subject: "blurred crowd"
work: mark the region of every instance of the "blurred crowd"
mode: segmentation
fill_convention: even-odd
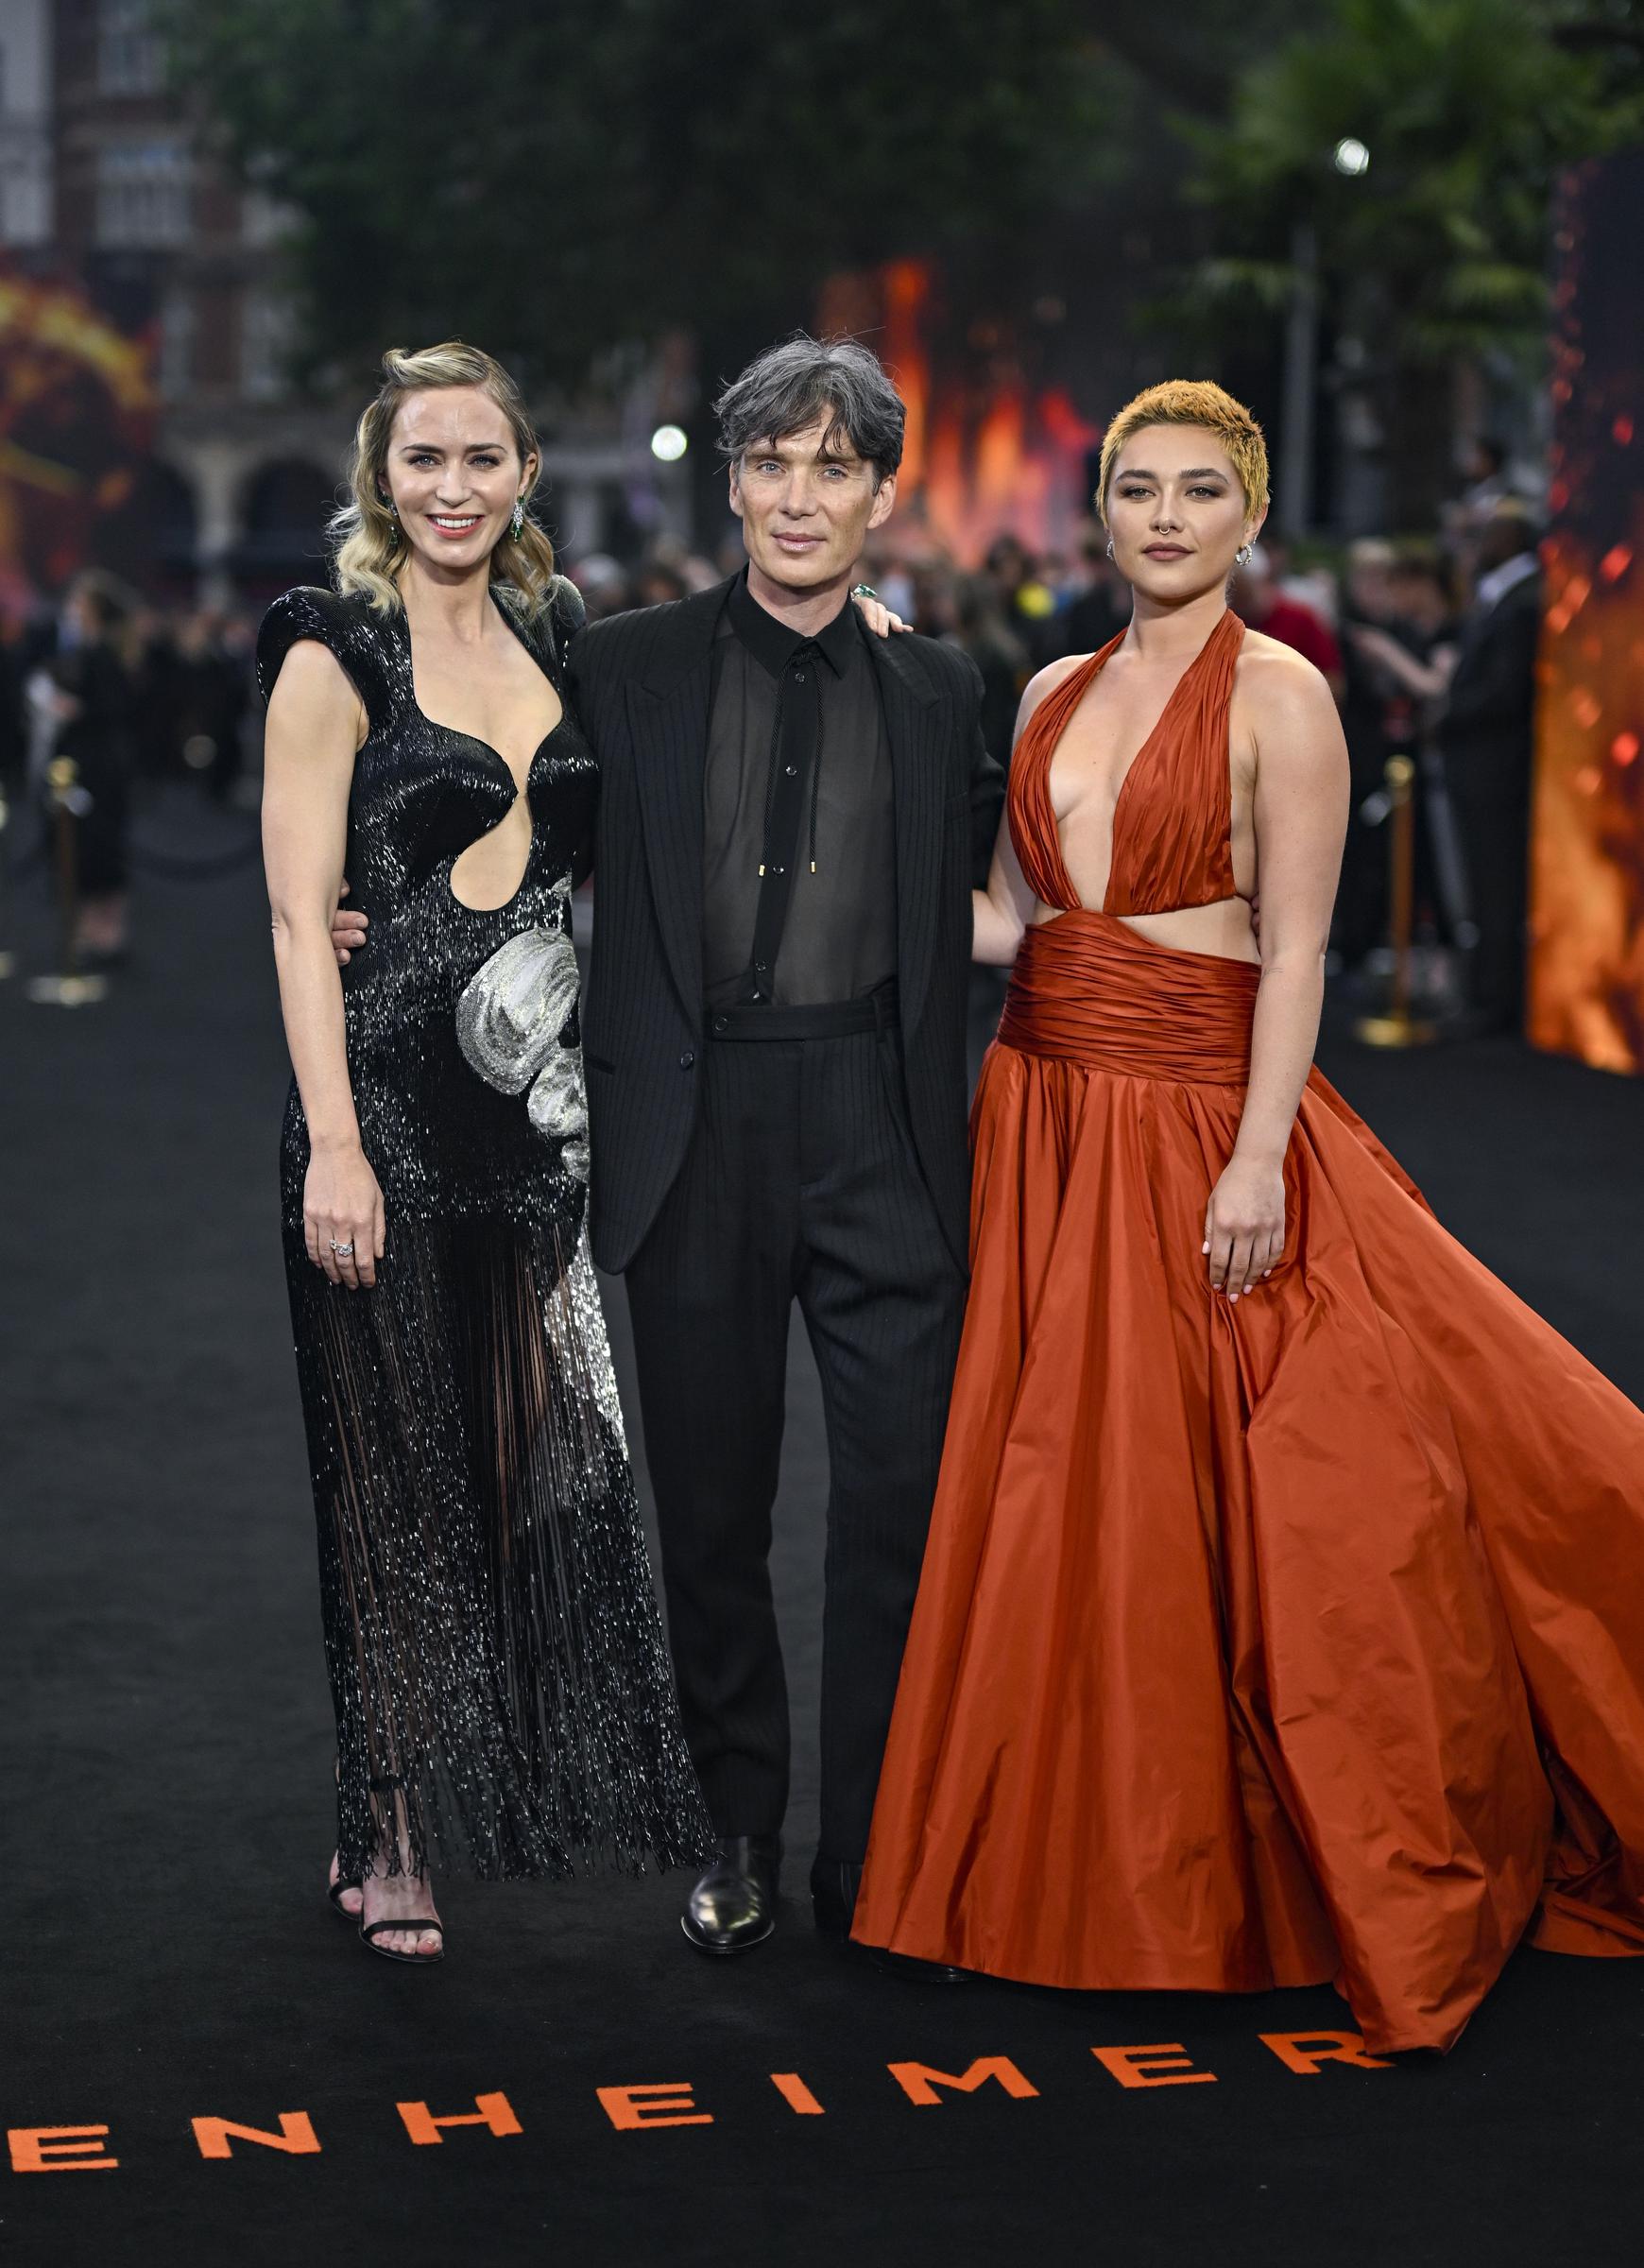
[[[73,577],[51,612],[0,624],[0,782],[14,802],[34,811],[54,839],[66,820],[72,823],[77,908],[72,952],[82,969],[117,964],[129,944],[129,824],[133,795],[146,783],[193,778],[208,796],[228,806],[255,792],[247,771],[251,747],[253,619],[244,612],[157,608],[140,600],[113,578],[93,570]]]
[[[1301,652],[1327,676],[1342,712],[1352,768],[1352,814],[1332,942],[1333,963],[1348,988],[1373,1002],[1388,982],[1392,757],[1413,765],[1413,957],[1428,1009],[1464,1027],[1515,1025],[1521,1009],[1535,655],[1541,605],[1536,524],[1498,445],[1479,442],[1461,491],[1424,541],[1358,540],[1341,553],[1295,552],[1269,534],[1233,581],[1231,605],[1254,627]],[[77,952],[82,964],[119,960],[128,946],[128,819],[134,787],[187,778],[224,805],[255,805],[254,616],[197,609],[155,610],[94,572],[76,577],[50,616],[0,627],[0,780],[55,827],[74,818],[78,868]],[[982,675],[984,732],[997,760],[1008,765],[1017,705],[1029,678],[1054,659],[1096,649],[1126,626],[1130,597],[1093,519],[1066,552],[1039,552],[1003,532],[970,564],[890,523],[865,570],[885,603],[919,630],[965,648]],[[591,618],[682,597],[711,586],[743,560],[734,530],[716,558],[663,536],[632,566],[598,552],[567,560]]]

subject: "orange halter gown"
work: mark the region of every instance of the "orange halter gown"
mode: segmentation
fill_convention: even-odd
[[[1208,1286],[1203,1213],[1239,1127],[1259,972],[1253,965],[1155,945],[1114,918],[1233,896],[1227,714],[1242,625],[1227,613],[1183,678],[1121,787],[1105,908],[1079,907],[1062,858],[1047,782],[1054,745],[1112,645],[1072,674],[1035,712],[1013,761],[1009,824],[1025,877],[1059,918],[1027,931],[973,1107],[972,1282],[933,1520],[881,1785],[854,1935],[899,1952],[1053,1987],[1247,1991],[1336,1981],[1373,2052],[1449,2046],[1521,1937],[1567,1952],[1644,1952],[1644,1416],[1447,1234],[1394,1160],[1315,1070],[1303,1096],[1286,1160],[1287,1252],[1270,1279],[1235,1305]]]

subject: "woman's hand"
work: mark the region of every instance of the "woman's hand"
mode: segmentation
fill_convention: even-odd
[[[1235,1156],[1214,1186],[1207,1211],[1202,1251],[1207,1258],[1211,1287],[1226,1290],[1231,1301],[1253,1290],[1282,1258],[1285,1240],[1285,1196],[1282,1167],[1253,1164]]]
[[[852,599],[859,609],[868,628],[883,639],[893,631],[907,632],[912,627],[887,608],[868,585],[858,585],[851,592]]]
[[[346,1284],[351,1291],[375,1285],[377,1263],[385,1251],[385,1205],[377,1179],[358,1143],[317,1147],[313,1150],[304,1187],[304,1229],[308,1257],[335,1284]]]

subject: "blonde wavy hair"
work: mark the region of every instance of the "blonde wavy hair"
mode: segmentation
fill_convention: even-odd
[[[1269,500],[1269,464],[1263,433],[1251,412],[1214,382],[1172,380],[1145,389],[1123,407],[1110,423],[1102,445],[1096,506],[1105,523],[1112,471],[1119,453],[1138,431],[1155,424],[1194,425],[1211,431],[1227,453],[1243,489],[1249,519],[1265,509]]]
[[[391,348],[382,358],[383,385],[359,420],[349,464],[349,500],[333,515],[328,531],[334,548],[334,576],[339,592],[364,596],[374,610],[385,614],[403,606],[398,582],[410,548],[386,499],[387,455],[400,406],[411,393],[437,388],[476,387],[488,395],[505,416],[522,466],[535,455],[539,465],[524,497],[534,494],[541,472],[536,435],[517,384],[493,357],[461,341],[450,340],[416,352]],[[527,515],[517,537],[506,529],[489,557],[490,581],[517,593],[529,618],[546,607],[557,569],[548,535]]]

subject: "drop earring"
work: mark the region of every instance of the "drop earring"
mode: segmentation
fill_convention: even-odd
[[[521,537],[524,515],[522,497],[517,497],[511,516],[510,530],[512,538],[516,541]]]
[[[1113,541],[1110,536],[1106,544],[1106,557],[1111,561],[1115,560],[1115,552]]]

